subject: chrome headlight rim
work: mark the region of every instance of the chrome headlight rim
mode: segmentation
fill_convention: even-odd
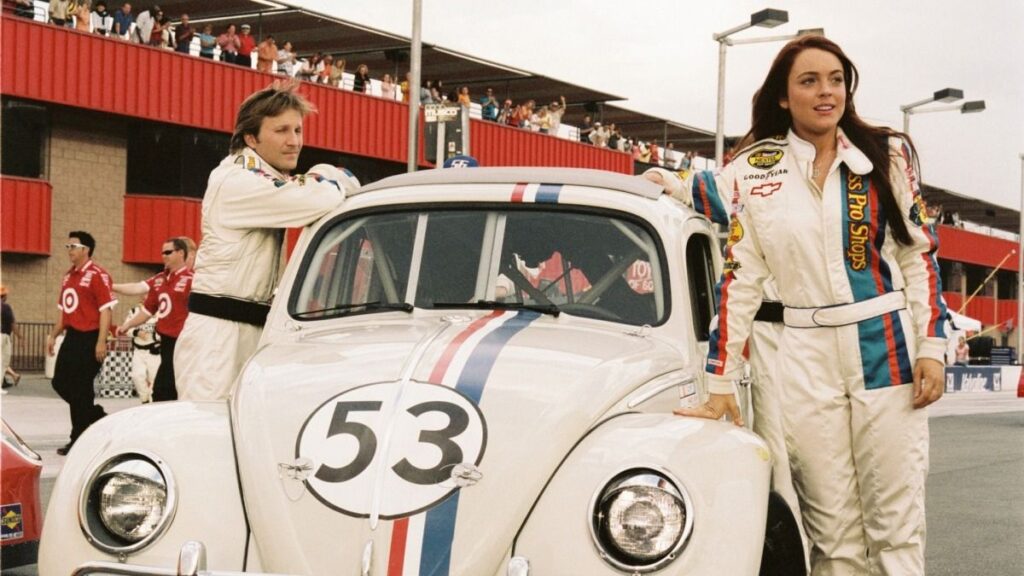
[[[138,450],[119,454],[107,459],[94,469],[81,490],[79,510],[79,524],[87,540],[96,548],[106,553],[119,556],[139,552],[156,542],[164,533],[174,517],[177,506],[177,487],[170,469],[166,462],[157,455],[147,451]],[[163,513],[150,534],[135,543],[124,543],[103,524],[99,517],[98,510],[93,508],[97,489],[97,481],[105,474],[120,464],[132,460],[143,460],[155,467],[162,477],[166,490],[166,500]]]
[[[689,541],[693,529],[694,515],[691,497],[676,476],[666,469],[657,465],[646,466],[638,465],[620,471],[607,477],[604,481],[600,483],[591,498],[589,507],[587,520],[592,542],[602,559],[616,569],[629,573],[645,573],[657,571],[674,561]],[[621,561],[608,549],[598,532],[599,528],[595,515],[604,495],[615,488],[624,487],[628,481],[645,476],[659,477],[669,483],[682,503],[686,515],[681,533],[675,545],[659,560],[644,564],[638,563],[634,564]]]

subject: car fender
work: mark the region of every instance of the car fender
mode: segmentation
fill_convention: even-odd
[[[607,419],[590,431],[564,460],[547,485],[517,537],[512,555],[525,558],[537,574],[622,574],[602,559],[590,529],[589,506],[614,475],[633,468],[648,468],[676,479],[692,501],[693,530],[674,560],[657,573],[662,574],[711,575],[715,574],[754,575],[758,573],[766,520],[771,461],[769,450],[758,436],[733,424],[661,414],[624,413]],[[591,550],[590,554],[566,553],[570,550]]]
[[[227,402],[183,402],[153,404],[115,413],[94,423],[76,442],[56,481],[48,507],[39,553],[39,573],[45,575],[69,574],[78,566],[91,561],[122,562],[175,569],[182,544],[194,539],[206,545],[208,569],[238,571],[244,570],[248,532],[237,475]],[[125,453],[149,454],[163,462],[172,477],[177,503],[166,530],[150,545],[136,552],[120,557],[101,551],[89,542],[79,522],[80,502],[85,485],[96,470],[110,459]]]

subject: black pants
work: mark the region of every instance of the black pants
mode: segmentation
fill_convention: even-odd
[[[236,53],[224,51],[221,51],[220,58],[222,62],[230,63],[234,64],[236,60]]]
[[[236,54],[234,62],[237,65],[251,69],[252,63],[251,55]]]
[[[153,397],[153,402],[177,400],[178,396],[177,394],[173,363],[173,360],[176,338],[160,334],[161,341],[160,348],[161,362],[154,380]]]
[[[102,365],[95,357],[95,349],[99,331],[82,332],[69,328],[65,331],[65,337],[57,357],[52,385],[59,396],[69,404],[72,428],[70,439],[73,443],[93,423],[106,415],[102,407],[95,403],[93,382]]]

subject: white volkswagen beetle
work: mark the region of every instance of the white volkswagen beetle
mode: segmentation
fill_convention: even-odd
[[[766,531],[782,507],[769,507],[771,454],[758,436],[733,424],[672,416],[671,409],[698,398],[721,257],[709,222],[641,178],[588,170],[483,168],[430,171],[385,179],[350,196],[339,209],[304,232],[281,282],[258,352],[247,364],[228,403],[169,402],[120,412],[98,422],[78,441],[53,490],[43,536],[39,571],[44,575],[102,573],[153,575],[233,572],[376,575],[599,575],[603,574],[754,575],[762,562]]]

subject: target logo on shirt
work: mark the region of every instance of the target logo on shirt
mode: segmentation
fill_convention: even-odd
[[[69,314],[74,312],[79,307],[79,297],[77,293],[74,289],[69,287],[64,289],[61,296],[61,308],[64,313]]]

